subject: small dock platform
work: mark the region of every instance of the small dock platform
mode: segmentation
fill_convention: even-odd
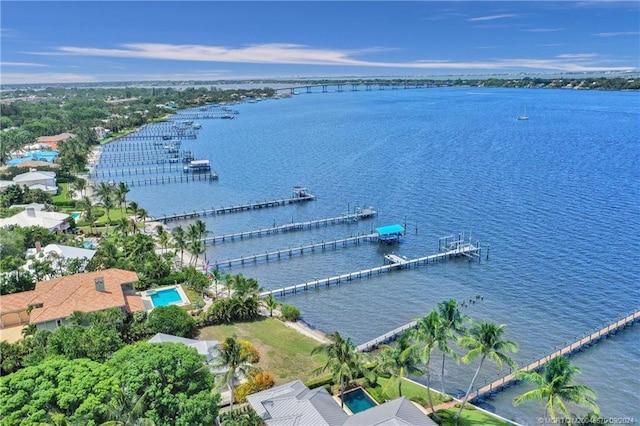
[[[294,294],[312,289],[318,289],[324,287],[329,287],[333,284],[337,285],[343,282],[350,282],[354,280],[366,278],[383,274],[393,270],[402,269],[409,269],[413,267],[418,267],[455,257],[464,256],[476,258],[480,259],[480,253],[481,249],[479,245],[475,245],[469,242],[462,244],[458,247],[431,255],[404,261],[401,265],[395,264],[387,264],[367,269],[307,282],[299,284],[261,292],[259,297],[263,298],[273,295],[277,297],[283,297],[289,294]],[[379,233],[375,233],[370,235],[377,241]]]
[[[217,261],[213,264],[215,270],[226,267],[231,268],[234,264],[243,265],[250,263],[256,263],[262,260],[267,261],[273,259],[291,258],[296,255],[301,255],[307,252],[314,252],[318,250],[324,251],[328,249],[336,249],[339,247],[345,247],[351,244],[357,245],[363,242],[377,240],[377,234],[363,234],[365,235],[354,236],[330,241],[326,242],[316,243],[295,248],[284,249],[271,252],[227,260],[228,261]]]
[[[146,222],[150,222],[154,221],[165,222],[194,219],[202,216],[232,213],[279,206],[283,206],[296,203],[315,200],[316,196],[307,192],[300,194],[295,192],[293,197],[273,200],[222,207],[202,210],[155,217],[147,219]]]
[[[273,227],[241,232],[208,237],[202,239],[204,244],[215,244],[229,241],[242,240],[246,238],[259,237],[267,235],[297,231],[342,223],[358,221],[362,219],[372,218],[377,214],[376,210],[371,207],[369,207],[352,214],[347,214],[330,218],[308,221],[291,223]]]

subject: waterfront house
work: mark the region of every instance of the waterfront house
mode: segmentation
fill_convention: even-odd
[[[349,416],[341,407],[339,402],[335,399],[322,387],[314,389],[307,388],[299,379],[276,387],[247,396],[247,401],[268,426],[290,424],[328,426],[347,426],[366,425],[389,426],[426,426],[437,425],[431,419],[409,400],[403,397],[370,408]]]
[[[80,271],[84,272],[87,265],[96,253],[96,250],[57,244],[50,244],[42,248],[39,241],[35,243],[36,247],[28,249],[26,252],[27,261],[24,268],[29,271],[34,261],[49,261],[54,271],[65,269],[65,265],[72,260],[78,260]]]
[[[70,215],[64,213],[43,211],[36,203],[35,205],[27,205],[26,209],[9,218],[0,219],[0,228],[12,225],[20,227],[40,226],[54,233],[65,232],[70,226],[68,222]]]
[[[43,329],[53,330],[67,323],[66,319],[75,311],[87,313],[102,311],[112,308],[120,309],[124,313],[134,312],[144,310],[140,296],[135,294],[135,284],[138,280],[138,275],[134,272],[118,269],[109,269],[100,271],[70,275],[36,283],[34,290],[0,296],[0,329],[19,325],[34,324],[38,330]]]
[[[52,150],[57,150],[59,143],[75,138],[76,138],[76,134],[66,132],[57,135],[47,136],[43,136],[36,138],[36,142],[42,144],[49,146]]]
[[[17,175],[13,179],[14,183],[25,188],[34,189],[40,189],[46,192],[54,195],[57,194],[58,190],[55,172],[42,171],[38,171],[32,168],[29,172]]]

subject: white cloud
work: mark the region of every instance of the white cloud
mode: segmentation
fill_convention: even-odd
[[[33,84],[60,83],[68,83],[91,82],[98,81],[94,76],[68,73],[2,73],[2,84],[22,84],[29,83]]]
[[[640,35],[640,32],[636,31],[630,31],[628,32],[609,32],[595,33],[594,36],[601,37],[609,37],[628,36],[635,36]]]
[[[560,31],[564,31],[564,28],[536,28],[532,29],[526,29],[520,30],[524,32],[543,33],[556,32]]]
[[[49,67],[49,65],[37,63],[23,62],[2,62],[1,61],[0,66],[5,66],[26,67]]]
[[[594,53],[584,53],[582,54],[561,54],[556,56],[557,58],[566,59],[581,59],[596,58],[598,55]]]
[[[220,46],[198,45],[179,45],[151,43],[130,43],[111,49],[65,46],[54,52],[41,52],[35,54],[44,55],[100,56],[133,59],[149,59],[173,61],[196,61],[216,63],[233,63],[307,65],[319,66],[400,69],[414,70],[507,71],[515,70],[528,71],[591,71],[636,69],[636,65],[622,66],[611,66],[619,64],[604,61],[593,53],[565,54],[546,59],[520,58],[516,59],[492,58],[484,61],[468,62],[457,62],[446,59],[424,59],[402,62],[368,61],[356,58],[366,53],[379,53],[388,49],[375,48],[344,50],[317,48],[296,44],[260,44],[231,48]],[[55,74],[45,75],[36,73],[34,77],[41,81],[46,78],[56,77],[58,81],[91,81],[97,78],[70,74]],[[101,75],[98,81],[119,80],[124,79],[121,74]],[[207,77],[216,78],[224,77],[226,73],[213,72]],[[150,80],[152,76],[148,75],[142,80]],[[131,76],[130,80],[137,80],[136,76]],[[483,46],[488,49],[494,46]],[[165,79],[161,75],[157,79]]]
[[[483,21],[487,21],[499,19],[510,18],[520,16],[516,14],[499,14],[497,15],[493,15],[478,17],[473,18],[469,18],[468,21],[473,22]]]
[[[376,48],[348,51],[314,48],[296,44],[262,44],[250,45],[237,48],[230,48],[219,46],[195,45],[178,45],[154,43],[133,43],[122,45],[118,48],[108,49],[66,46],[59,48],[57,52],[46,53],[42,52],[31,52],[42,55],[66,55],[99,56],[129,58],[148,59],[242,63],[283,64],[329,65],[360,65],[368,63],[351,58],[351,56],[381,50]]]

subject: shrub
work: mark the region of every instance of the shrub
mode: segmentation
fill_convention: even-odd
[[[239,403],[245,403],[247,395],[248,395],[268,389],[274,386],[275,382],[273,374],[268,372],[264,372],[260,373],[252,373],[252,380],[241,384],[234,389],[234,402]]]
[[[242,354],[248,354],[247,360],[252,363],[257,363],[260,359],[260,355],[258,349],[252,344],[246,340],[238,340],[242,348]]]
[[[175,305],[156,307],[148,316],[148,322],[149,326],[154,333],[164,333],[189,338],[194,337],[197,333],[197,325],[195,320],[183,309]]]
[[[329,386],[333,385],[333,377],[330,375],[326,376],[324,376],[319,378],[307,381],[305,384],[309,389],[313,389],[322,386],[330,385]]]
[[[283,320],[290,321],[294,322],[300,319],[300,309],[296,307],[291,305],[283,304],[281,308],[282,317],[285,319]]]

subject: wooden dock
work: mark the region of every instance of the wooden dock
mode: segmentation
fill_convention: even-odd
[[[357,346],[355,350],[357,352],[368,352],[377,348],[381,344],[386,344],[390,342],[395,340],[397,336],[398,336],[417,326],[417,321],[411,321],[411,322],[399,327],[360,345]]]
[[[140,167],[131,169],[119,169],[93,170],[90,175],[94,178],[106,178],[122,176],[140,175],[149,174],[155,175],[156,174],[171,173],[182,172],[184,166],[180,163],[173,163],[175,164],[170,164],[152,167]]]
[[[262,236],[314,228],[342,223],[360,221],[358,220],[374,217],[377,213],[375,209],[369,207],[352,214],[346,214],[334,217],[309,221],[292,223],[261,229],[221,235],[203,238],[201,241],[205,244],[215,244],[223,242],[232,241],[238,239],[242,240],[246,238],[258,237]]]
[[[187,220],[197,218],[202,216],[232,213],[244,211],[280,206],[307,201],[315,200],[315,195],[309,194],[305,195],[260,202],[237,205],[233,205],[226,207],[222,207],[202,210],[155,217],[145,220],[148,222],[156,221],[165,222],[180,220]]]
[[[349,282],[358,279],[362,279],[399,269],[408,269],[415,267],[423,266],[453,257],[463,256],[480,258],[480,247],[470,243],[466,243],[449,250],[431,255],[404,261],[401,265],[395,264],[389,264],[331,277],[266,291],[261,293],[259,297],[264,298],[272,295],[281,297],[310,289],[318,289],[322,287],[328,287],[333,284],[339,284],[343,282]],[[378,233],[372,234],[377,238]]]
[[[366,241],[377,241],[378,236],[375,232],[371,234],[366,234],[339,239],[326,242],[314,243],[298,247],[279,250],[271,252],[227,260],[228,261],[215,261],[213,266],[215,270],[226,267],[231,268],[234,264],[243,265],[253,263],[263,260],[290,258],[296,255],[301,255],[307,252],[314,252],[318,250],[324,251],[328,249],[336,249],[339,247],[345,247],[351,244],[357,245]]]
[[[568,356],[589,346],[615,333],[619,330],[631,325],[640,320],[640,308],[632,312],[612,321],[596,331],[590,332],[558,350],[555,350],[549,354],[526,365],[518,370],[525,372],[541,369],[546,363],[555,358],[561,356]],[[516,372],[512,372],[490,383],[477,389],[469,395],[468,402],[484,396],[494,394],[508,387],[516,382],[515,377]]]
[[[207,173],[187,174],[164,176],[156,176],[152,178],[122,181],[129,187],[166,184],[171,183],[175,183],[199,181],[214,181],[218,179],[217,173],[213,172]]]

